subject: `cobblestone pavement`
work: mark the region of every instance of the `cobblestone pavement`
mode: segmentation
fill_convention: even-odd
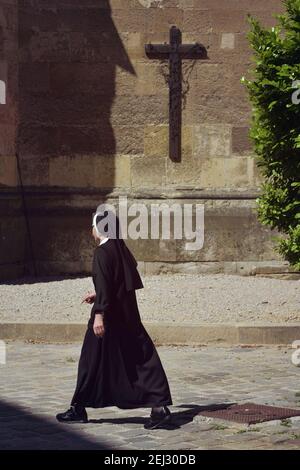
[[[148,432],[142,427],[150,410],[145,409],[131,410],[120,410],[116,408],[89,409],[89,424],[63,424],[56,423],[55,414],[66,409],[73,392],[76,378],[77,365],[81,344],[58,345],[9,342],[7,346],[7,365],[0,365],[0,449],[169,449],[296,449],[300,447],[300,418],[248,426],[202,418],[198,415],[200,407],[220,403],[236,402],[240,403],[248,401],[265,404],[300,408],[300,370],[291,363],[292,350],[280,348],[210,347],[162,347],[158,349],[169,379],[174,402],[173,410],[173,427]]]

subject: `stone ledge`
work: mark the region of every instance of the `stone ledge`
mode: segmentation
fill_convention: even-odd
[[[95,197],[98,202],[102,198],[117,198],[121,196],[127,196],[128,200],[133,199],[189,199],[212,200],[254,200],[259,196],[261,192],[259,187],[256,188],[232,189],[217,187],[213,189],[205,188],[195,188],[195,185],[177,186],[172,185],[162,188],[152,188],[110,187],[94,188],[96,187],[82,187],[36,186],[26,186],[24,189],[25,196],[32,200],[44,197],[50,200],[60,196],[69,197]],[[6,186],[0,188],[1,197],[12,200],[20,197],[20,186]]]
[[[267,277],[276,279],[291,280],[300,280],[300,272],[293,269],[288,262],[282,261],[188,261],[183,262],[177,261],[172,262],[154,261],[138,261],[138,269],[143,276],[152,275],[193,274],[197,275],[214,274],[223,274],[245,276]],[[43,276],[60,275],[90,275],[90,258],[79,262],[66,262],[48,261],[45,263],[38,261],[36,263],[38,270]],[[0,265],[0,279],[5,281],[22,277],[26,268],[28,274],[29,265],[24,266],[22,259],[13,262]]]
[[[145,327],[149,333],[156,345],[181,345],[196,346],[209,344],[222,345],[290,345],[296,340],[300,340],[300,323],[286,325],[282,324],[258,324],[254,325],[244,324],[234,324],[230,325],[222,324],[179,324],[144,322]],[[0,340],[19,340],[36,342],[55,343],[64,343],[82,341],[86,328],[86,324],[17,323],[2,323],[0,326]]]
[[[143,275],[152,275],[173,274],[177,273],[182,274],[193,274],[197,275],[202,274],[216,274],[220,273],[244,276],[265,276],[284,279],[300,279],[300,272],[296,272],[286,261],[272,261],[213,261],[191,261],[181,262],[179,259],[174,262],[152,261],[138,261],[138,268]]]

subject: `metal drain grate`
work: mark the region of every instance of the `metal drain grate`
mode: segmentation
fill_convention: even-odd
[[[253,424],[274,420],[279,420],[293,417],[300,416],[300,409],[294,409],[284,408],[262,405],[251,403],[247,403],[240,405],[234,404],[229,406],[224,404],[224,408],[220,408],[212,410],[202,410],[199,414],[206,417],[216,418],[236,422],[238,423]]]

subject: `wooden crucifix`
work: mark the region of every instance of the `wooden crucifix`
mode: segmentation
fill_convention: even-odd
[[[170,44],[145,44],[145,50],[146,54],[149,58],[162,59],[169,58],[169,155],[170,159],[177,162],[181,160],[181,122],[182,92],[182,59],[207,59],[207,50],[203,45],[198,43],[190,44],[181,44],[182,39],[181,32],[175,25],[170,28]]]

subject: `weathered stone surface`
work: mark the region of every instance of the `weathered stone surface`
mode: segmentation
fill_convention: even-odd
[[[1,3],[0,8],[0,80],[4,80],[6,92],[5,104],[0,104],[0,157],[6,157],[15,154],[16,148],[17,116],[17,98],[18,92],[17,88],[18,78],[17,55],[18,40],[17,39],[17,1],[6,1]],[[11,171],[8,171],[7,176],[8,181],[4,184],[15,186],[12,178]]]
[[[194,132],[194,155],[199,158],[213,157],[222,157],[224,158],[230,156],[231,150],[231,127],[229,126],[217,124],[215,125],[212,124],[208,125],[203,124],[195,127]]]
[[[233,33],[222,33],[221,38],[221,49],[234,49],[235,45],[235,34]]]
[[[237,186],[241,188],[244,187],[251,186],[251,181],[248,174],[248,165],[252,163],[250,158],[246,157],[239,158],[235,157],[231,157],[231,158],[224,160],[224,169],[225,187],[232,187]]]
[[[24,255],[26,251],[26,244],[25,231],[26,229],[24,217],[16,216],[11,217],[7,217],[1,220],[0,225],[1,244],[0,249],[1,264],[0,271],[0,275],[2,279],[10,279],[24,274]]]
[[[163,157],[167,157],[169,148],[169,127],[166,125],[156,126],[152,125],[145,128],[144,147],[144,151],[145,155]]]
[[[53,186],[76,187],[105,187],[109,188],[116,187],[128,187],[131,185],[130,172],[130,159],[129,155],[122,155],[114,157],[110,155],[93,156],[89,155],[74,155],[73,157],[67,156],[56,158],[51,158],[49,162],[49,183]]]
[[[242,260],[255,263],[253,259],[253,252],[259,253],[256,259],[268,265],[268,261],[276,259],[280,260],[279,256],[274,254],[273,245],[267,229],[261,227],[256,218],[253,201],[212,201],[188,200],[191,204],[205,202],[205,216],[204,247],[195,251],[188,251],[186,247],[187,239],[175,240],[139,239],[138,243],[129,239],[127,241],[139,261],[155,262],[174,262],[179,263],[178,270],[191,269],[194,262],[202,262],[196,269],[202,271],[206,267],[216,272],[216,266],[205,264],[215,260],[222,264],[219,266],[222,272],[226,267],[223,262],[234,262],[240,259],[241,267],[231,267],[229,271],[245,274],[252,274],[253,268],[245,269]],[[77,206],[77,201],[84,201],[81,196],[74,199],[69,197],[65,197],[65,206],[60,202],[61,198],[54,195],[41,198],[38,204],[34,197],[27,197],[27,202],[30,212],[30,224],[36,259],[39,263],[41,274],[54,274],[56,268],[61,273],[90,272],[90,263],[93,247],[87,235],[90,225],[90,214],[101,201],[97,197],[88,210],[83,206],[81,210]],[[131,170],[131,176],[134,184],[140,186],[144,183],[143,179],[144,171],[141,157],[134,157],[135,163]],[[159,204],[165,203],[169,206],[178,201],[170,200],[141,200],[129,201],[129,208],[133,201],[145,204],[150,215],[150,204]],[[81,187],[74,172],[70,171],[70,175],[66,175],[72,185]],[[59,180],[59,173],[65,171],[61,166],[54,171],[56,185],[64,184]],[[109,169],[107,175],[102,183],[109,188],[111,184]],[[127,157],[122,162],[125,169],[120,178],[129,170]],[[157,176],[152,185],[161,185],[159,166]],[[159,163],[157,157],[148,157],[153,159],[152,165]],[[191,263],[190,267],[180,266],[182,262]],[[117,200],[106,198],[107,202],[114,204]],[[82,160],[75,160],[75,165],[82,165]],[[65,165],[67,169],[71,161],[66,160]],[[74,239],[74,229],[76,225],[76,243]],[[99,182],[101,179],[101,168],[99,168]],[[88,174],[83,174],[83,178],[90,178]],[[11,231],[13,240],[16,235]],[[149,227],[152,220],[148,219]],[[123,155],[118,158],[123,159]],[[11,230],[8,225],[7,230]],[[167,266],[167,270],[172,268]]]
[[[148,156],[147,158],[139,156],[135,156],[137,157],[132,157],[131,162],[132,188],[144,188],[156,186],[162,187],[165,182],[165,172],[166,158],[162,156]]]
[[[232,153],[235,154],[241,155],[249,153],[253,148],[252,143],[249,136],[249,128],[247,127],[233,127],[232,132]]]
[[[221,5],[218,0],[134,0],[88,1],[70,0],[4,0],[0,7],[0,42],[0,80],[7,80],[7,106],[0,105],[0,181],[3,191],[11,191],[6,200],[11,211],[20,194],[12,189],[18,185],[14,152],[19,151],[23,184],[32,190],[28,203],[33,211],[45,206],[55,212],[65,205],[64,190],[69,194],[68,210],[78,213],[84,211],[80,238],[84,244],[84,225],[88,215],[98,204],[97,196],[89,197],[91,189],[106,194],[116,189],[126,194],[136,194],[139,201],[145,194],[154,200],[159,191],[176,197],[183,187],[185,192],[181,202],[189,201],[191,190],[211,191],[210,198],[225,192],[223,216],[214,218],[216,237],[210,227],[204,252],[186,254],[180,244],[143,245],[138,258],[150,262],[169,261],[242,262],[250,257],[258,260],[275,258],[269,231],[255,222],[252,229],[246,222],[248,232],[228,228],[234,220],[240,220],[240,208],[244,208],[242,197],[232,212],[230,198],[234,191],[243,191],[244,198],[254,194],[262,180],[253,158],[253,149],[247,135],[250,122],[251,110],[247,93],[239,78],[250,74],[251,54],[246,33],[249,27],[245,18],[248,12],[261,19],[265,25],[274,25],[272,14],[283,10],[280,0],[268,0],[262,3],[257,0],[229,0]],[[181,28],[183,43],[199,42],[208,47],[208,59],[203,61],[183,61],[182,160],[176,164],[169,159],[169,112],[168,61],[147,58],[144,47],[146,43],[163,43],[169,41],[169,29],[172,24]],[[72,227],[66,232],[58,212],[52,223],[64,234],[53,244],[51,228],[49,233],[49,250],[42,246],[36,262],[41,264],[43,270],[85,270],[90,251],[81,259],[64,258],[68,237],[72,237]],[[33,234],[36,244],[41,234],[38,228],[43,222],[43,215],[34,214]],[[14,244],[15,236],[13,230],[9,236]],[[41,203],[39,191],[45,191]],[[71,216],[67,223],[75,223]],[[238,241],[245,237],[243,245]],[[249,213],[243,216],[248,221]]]
[[[16,128],[14,123],[10,123],[12,124],[1,124],[1,130],[2,136],[1,134],[0,149],[0,154],[1,156],[12,155],[15,153],[16,145],[15,147],[16,132]],[[7,105],[2,105],[5,106]]]
[[[186,32],[192,32],[194,31],[204,33],[211,32],[213,28],[212,19],[212,15],[210,11],[205,9],[202,10],[186,9],[184,11],[183,30]]]
[[[2,184],[8,186],[16,186],[18,181],[16,159],[14,155],[8,156],[1,155],[0,162],[0,184]]]
[[[176,25],[179,29],[183,27],[183,10],[181,9],[169,7],[164,9],[154,8],[149,9],[145,13],[145,25],[147,32],[163,32],[169,29],[172,25]]]

